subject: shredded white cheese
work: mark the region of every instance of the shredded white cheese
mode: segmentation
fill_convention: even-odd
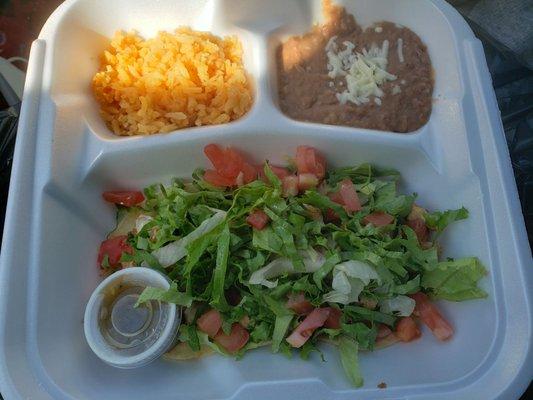
[[[405,62],[404,61],[403,48],[403,40],[404,39],[400,38],[397,40],[397,44],[398,58],[401,63]]]
[[[378,97],[375,97],[374,100],[375,104],[377,104],[379,106],[383,105],[382,104],[382,100]]]
[[[355,46],[353,43],[347,41],[343,42],[344,49],[340,51],[336,42],[336,37],[332,37],[326,46],[326,52],[328,59],[328,69],[330,78],[344,77],[347,89],[341,93],[336,94],[337,98],[341,104],[346,104],[348,101],[358,105],[370,102],[370,96],[374,96],[378,98],[382,97],[384,93],[380,87],[387,81],[392,81],[397,79],[396,75],[391,74],[386,71],[388,62],[389,40],[383,41],[381,49],[374,43],[369,50],[363,48],[362,52],[354,52]],[[379,100],[374,102],[379,105],[382,102]]]
[[[392,94],[395,95],[399,94],[402,91],[399,85],[395,85],[392,90]]]
[[[403,85],[407,84],[405,83],[407,82],[403,79],[399,82]]]
[[[380,33],[383,31],[382,27],[378,26],[375,28],[375,32]]]

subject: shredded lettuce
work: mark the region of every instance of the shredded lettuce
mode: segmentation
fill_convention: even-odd
[[[428,227],[437,231],[437,232],[441,232],[450,224],[456,221],[462,220],[468,218],[468,210],[463,207],[460,209],[452,210],[448,210],[444,212],[437,211],[433,213],[429,213],[425,215],[425,220]]]
[[[154,287],[146,287],[140,295],[135,305],[136,307],[142,304],[151,300],[157,300],[175,304],[188,307],[192,305],[193,298],[185,293],[180,292],[177,290],[177,286],[174,282],[169,289],[158,288]]]
[[[325,338],[338,345],[342,365],[352,385],[361,386],[363,382],[358,363],[358,350],[374,350],[379,325],[384,324],[394,329],[399,318],[412,315],[415,302],[407,296],[421,291],[436,298],[457,301],[486,297],[486,293],[477,285],[487,271],[475,257],[439,262],[438,236],[450,223],[468,217],[466,209],[430,213],[413,203],[417,195],[398,194],[400,174],[392,170],[381,170],[367,164],[330,170],[319,188],[308,190],[293,197],[283,196],[283,184],[267,161],[263,166],[264,178],[233,189],[216,188],[203,180],[203,170],[194,171],[192,181],[174,180],[168,185],[155,184],[145,189],[145,201],[134,208],[119,207],[117,230],[110,235],[127,235],[127,243],[134,251],[121,254],[120,263],[147,266],[166,274],[172,283],[170,289],[146,288],[139,297],[138,305],[151,300],[165,301],[184,307],[187,316],[179,329],[179,344],[167,357],[173,359],[191,359],[212,353],[239,358],[254,348],[271,344],[272,352],[290,356],[293,349],[286,339],[305,318],[289,300],[304,299],[303,307],[336,307],[342,312],[338,329],[318,327],[299,351],[303,358],[320,349],[320,340]],[[196,327],[197,318],[211,308],[221,312],[223,332],[229,333],[233,324],[240,323],[249,333],[248,342],[232,355]],[[357,213],[347,213],[344,207],[332,200],[344,178],[354,182],[362,207]],[[430,231],[428,242],[421,244],[408,223],[414,214],[425,221]],[[364,221],[365,216],[378,210],[394,216],[395,223],[385,227],[376,227]],[[269,216],[265,229],[253,229],[246,218],[257,209]],[[114,271],[106,254],[101,262],[108,272]]]
[[[375,280],[379,284],[381,284],[381,279],[375,269],[368,264],[360,261],[351,260],[346,262],[338,264],[333,268],[333,275],[332,286],[333,290],[325,294],[323,298],[324,301],[345,304],[350,304],[359,300],[359,296],[365,286],[369,284],[371,280]]]
[[[187,255],[187,247],[190,243],[208,233],[224,221],[226,215],[226,211],[217,211],[213,216],[205,220],[193,231],[181,239],[168,244],[152,253],[163,267],[167,267],[177,262]]]
[[[425,272],[422,277],[421,284],[425,289],[429,289],[436,298],[454,301],[461,301],[486,297],[487,293],[482,289],[477,286],[478,281],[486,274],[486,270],[477,258],[465,258],[457,260],[438,263],[436,267],[432,270]]]
[[[283,315],[281,316],[277,316],[275,321],[273,334],[272,339],[272,350],[275,354],[279,351],[280,345],[285,337],[289,327],[293,319],[293,315]]]
[[[311,248],[300,253],[304,266],[303,270],[297,270],[292,261],[287,258],[277,258],[264,267],[252,273],[250,277],[249,284],[258,285],[263,285],[269,288],[275,288],[279,282],[275,281],[270,280],[285,274],[302,273],[312,273],[317,271],[323,265],[325,260],[324,256],[317,252]]]
[[[405,317],[410,316],[413,312],[416,304],[414,300],[407,296],[401,295],[392,298],[386,299],[381,300],[379,304],[381,312],[390,314],[394,314]]]
[[[339,350],[341,363],[346,375],[350,381],[355,387],[359,387],[363,386],[364,381],[360,371],[358,359],[358,343],[354,340],[344,336],[339,339]]]
[[[153,221],[153,217],[149,215],[143,214],[141,214],[136,218],[135,223],[135,228],[136,232],[140,232],[143,228],[145,226],[152,221]]]

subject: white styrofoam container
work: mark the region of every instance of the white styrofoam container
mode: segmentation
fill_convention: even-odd
[[[17,141],[0,267],[0,391],[6,399],[24,398],[39,399],[308,399],[516,399],[532,378],[532,261],[497,106],[481,45],[462,18],[444,0],[357,0],[340,2],[364,25],[387,19],[410,27],[427,44],[435,71],[434,107],[429,123],[415,133],[405,135],[292,121],[281,114],[277,106],[274,49],[288,35],[305,32],[321,17],[319,1],[248,0],[67,0],[52,16],[33,45]],[[114,210],[100,199],[102,190],[136,187],[178,176],[188,176],[196,166],[207,165],[201,150],[209,141],[239,147],[255,158],[280,161],[299,144],[315,145],[336,166],[368,162],[399,169],[403,175],[403,191],[419,193],[419,202],[432,210],[465,206],[471,211],[469,220],[453,225],[442,238],[446,256],[479,256],[490,272],[481,285],[490,293],[487,300],[439,304],[456,329],[455,338],[446,344],[438,343],[427,332],[420,341],[360,355],[366,385],[357,391],[349,386],[334,349],[325,347],[326,364],[314,356],[309,362],[270,354],[268,349],[253,351],[240,361],[216,356],[192,362],[171,363],[161,360],[140,369],[124,371],[107,366],[92,353],[84,339],[82,318],[86,301],[100,280],[95,264],[99,242],[114,225]],[[223,35],[236,33],[243,43],[246,67],[252,76],[257,95],[253,108],[244,118],[226,125],[189,129],[170,134],[147,137],[118,138],[112,135],[99,117],[97,105],[91,94],[90,82],[109,36],[117,29],[135,29],[144,35],[153,35],[159,30],[170,30],[182,24]],[[379,382],[387,382],[387,390],[376,389]]]

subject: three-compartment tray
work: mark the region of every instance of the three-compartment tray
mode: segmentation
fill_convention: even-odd
[[[435,72],[434,108],[429,123],[411,135],[298,122],[285,117],[277,107],[275,48],[284,37],[305,32],[321,18],[320,1],[290,0],[67,0],[50,18],[32,48],[16,150],[0,265],[0,391],[5,398],[59,399],[309,399],[515,399],[532,377],[532,262],[500,119],[481,44],[462,19],[444,0],[366,0],[340,1],[363,26],[386,19],[406,26],[416,32],[428,46]],[[201,148],[211,142],[237,146],[257,160],[266,158],[279,163],[300,144],[314,145],[336,166],[368,162],[397,169],[403,174],[402,191],[419,193],[419,203],[433,210],[467,206],[471,217],[449,229],[442,239],[445,256],[479,256],[490,272],[481,284],[489,294],[488,300],[439,304],[457,330],[453,340],[442,345],[426,334],[420,341],[360,355],[365,386],[357,391],[348,385],[334,349],[324,346],[327,363],[316,357],[308,361],[271,354],[268,349],[255,350],[239,361],[215,356],[192,362],[172,363],[160,360],[141,369],[124,371],[104,365],[90,350],[83,335],[82,315],[87,300],[100,279],[95,263],[98,244],[114,224],[113,209],[99,197],[103,189],[139,187],[175,176],[187,177],[195,167],[206,165]],[[182,24],[221,35],[236,34],[243,42],[245,65],[254,83],[255,101],[251,111],[238,121],[223,125],[187,129],[168,134],[126,138],[113,136],[101,119],[89,85],[98,65],[98,56],[116,29],[135,29],[147,37],[161,30],[172,30]],[[386,390],[376,388],[381,381],[387,383]]]

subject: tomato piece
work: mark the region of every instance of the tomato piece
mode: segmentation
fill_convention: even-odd
[[[271,165],[270,167],[275,175],[280,179],[282,179],[290,175],[290,173],[288,169],[287,168]]]
[[[265,181],[265,182],[267,181],[266,177],[264,173],[264,166],[263,164],[259,164],[254,166],[255,169],[259,180]]]
[[[396,327],[396,335],[401,341],[405,342],[409,342],[418,338],[422,335],[416,323],[413,318],[409,317],[402,317],[399,321]]]
[[[326,162],[325,157],[317,153],[315,156],[316,160],[315,173],[320,180],[325,178],[326,170]]]
[[[98,265],[103,268],[102,264],[106,255],[107,255],[108,262],[110,267],[115,268],[120,267],[120,260],[123,253],[133,254],[134,250],[127,242],[127,235],[121,235],[106,240],[102,242],[100,246],[98,255],[97,260]]]
[[[289,295],[288,300],[286,304],[286,307],[292,310],[299,315],[306,315],[310,313],[314,308],[312,304],[306,299],[304,293],[293,293]]]
[[[419,292],[410,296],[416,301],[415,311],[419,316],[421,320],[432,332],[437,339],[444,341],[452,337],[454,332],[452,326],[444,318],[437,308],[428,298],[424,293]]]
[[[210,337],[213,338],[217,335],[222,325],[222,318],[220,313],[216,309],[211,309],[198,318],[197,322],[197,326],[199,330],[205,333]]]
[[[217,172],[213,170],[206,170],[203,176],[203,179],[208,183],[218,187],[229,187],[234,186],[235,182],[235,180],[230,178],[227,178],[221,175]]]
[[[223,169],[226,163],[225,152],[221,147],[216,144],[210,144],[204,147],[204,153],[213,165],[215,170],[219,171]]]
[[[105,201],[116,204],[124,206],[129,207],[136,205],[143,202],[145,198],[142,192],[138,191],[107,191],[102,194]]]
[[[326,210],[324,218],[326,222],[336,222],[340,221],[340,217],[339,216],[334,210],[329,208],[329,209]]]
[[[269,165],[273,173],[281,180],[290,175],[290,171],[286,168],[273,165]],[[259,179],[266,181],[266,177],[264,173],[264,164],[260,165],[256,165],[255,168],[257,172]]]
[[[336,203],[344,206],[343,198],[342,197],[340,193],[341,192],[332,192],[328,194],[329,199]]]
[[[427,242],[429,237],[429,230],[425,222],[425,216],[426,210],[414,204],[411,211],[407,218],[407,224],[416,234],[418,239],[421,244]]]
[[[378,327],[377,338],[379,339],[384,338],[391,334],[392,332],[392,331],[387,325],[381,324]]]
[[[298,348],[302,347],[311,336],[316,329],[322,327],[328,318],[330,314],[329,308],[315,308],[296,328],[285,340],[293,347]]]
[[[364,217],[363,220],[365,223],[375,225],[373,226],[378,227],[385,226],[390,224],[394,221],[394,217],[386,213],[382,212],[376,211]]]
[[[299,174],[306,173],[311,173],[315,175],[319,179],[323,179],[325,175],[326,165],[325,159],[312,147],[308,146],[298,146],[296,153],[296,161],[297,169]]]
[[[426,225],[424,220],[420,219],[416,219],[410,220],[408,218],[407,222],[407,226],[409,226],[415,233],[420,243],[426,243],[429,237],[429,230]]]
[[[247,163],[244,163],[241,168],[242,169],[243,177],[244,184],[247,184],[256,180],[258,176],[255,167]]]
[[[392,345],[400,341],[400,340],[397,335],[393,334],[395,333],[390,333],[390,334],[382,338],[378,338],[375,343],[375,349],[379,349],[387,347]]]
[[[308,146],[298,146],[296,150],[296,153],[295,160],[298,173],[306,173],[315,172],[308,166],[307,159],[307,152]]]
[[[354,185],[350,179],[344,179],[341,183],[340,190],[339,192],[346,210],[348,212],[354,212],[358,211],[362,209],[361,204]]]
[[[246,345],[249,339],[249,334],[247,330],[238,323],[233,323],[231,331],[229,335],[225,334],[222,330],[214,337],[214,341],[222,347],[228,352],[233,353],[239,350]]]
[[[290,173],[288,169],[286,168],[273,165],[270,165],[270,167],[273,173],[281,180],[290,175]]]
[[[267,214],[261,210],[254,210],[246,219],[247,223],[256,229],[261,230],[268,224],[269,220],[269,218]]]
[[[231,185],[238,184],[236,183],[246,184],[251,182],[257,178],[257,172],[254,166],[246,162],[245,158],[236,150],[230,147],[224,149],[215,144],[210,144],[204,147],[204,152],[213,165],[218,175],[231,180]],[[238,179],[238,178],[241,173],[242,177]]]
[[[284,178],[283,178],[282,182],[283,190],[283,194],[285,197],[294,196],[298,195],[298,177],[296,176],[291,175]]]
[[[318,186],[319,181],[316,175],[312,173],[299,173],[298,176],[298,188],[300,191],[304,191]]]
[[[342,312],[340,309],[333,307],[327,307],[330,311],[330,313],[324,324],[324,327],[330,329],[340,329],[341,325],[340,321],[342,316]]]

